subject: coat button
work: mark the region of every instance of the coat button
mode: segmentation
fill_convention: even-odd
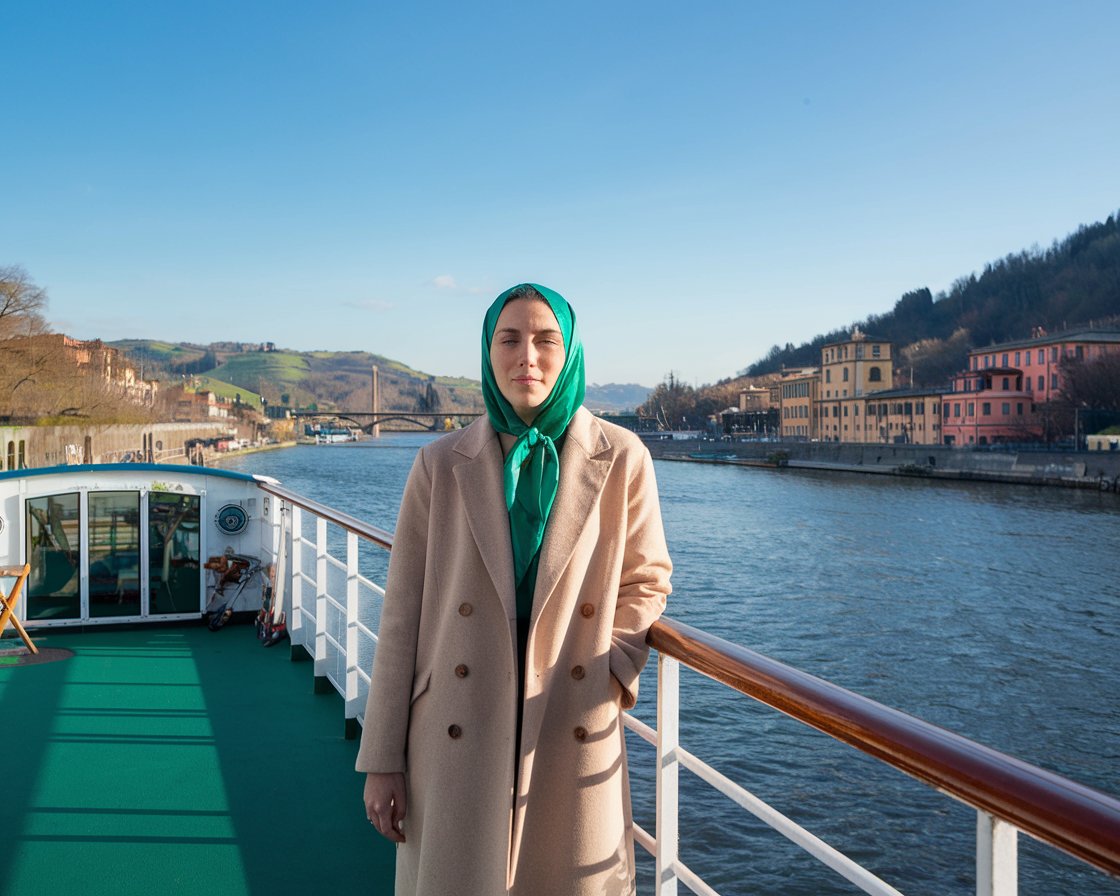
[[[459,725],[454,724],[448,727],[448,732],[449,736],[453,739],[457,739],[461,737],[462,731]]]
[[[574,729],[574,736],[577,741],[584,741],[587,737],[587,731],[584,727],[580,726]]]
[[[468,667],[464,664],[458,664],[455,669],[455,673],[458,677],[463,678],[467,677],[469,673]]]
[[[571,675],[574,679],[578,680],[582,680],[584,678],[585,672],[584,668],[580,665],[576,665],[571,671]]]
[[[580,611],[583,616],[588,618],[594,615],[595,611],[594,606],[590,603],[585,603],[581,606]]]
[[[458,611],[460,615],[465,617],[470,616],[473,611],[473,606],[469,603],[465,602],[459,605]]]

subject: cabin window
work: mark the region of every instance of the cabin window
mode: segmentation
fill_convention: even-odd
[[[80,495],[75,492],[27,499],[25,506],[26,557],[32,568],[27,583],[27,618],[37,620],[63,620],[80,618]]]
[[[89,493],[89,615],[94,618],[140,615],[141,604],[140,571],[140,493],[135,491],[120,492],[104,491]]]
[[[201,580],[200,559],[200,535],[201,499],[197,496],[153,491],[148,498],[148,540],[150,596],[149,614],[156,615],[199,612],[200,607]]]

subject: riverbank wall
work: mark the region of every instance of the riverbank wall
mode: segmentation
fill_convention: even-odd
[[[785,442],[736,442],[703,440],[647,439],[646,443],[655,459],[765,466],[941,479],[999,482],[1093,489],[1120,493],[1120,452],[1024,451],[981,451],[944,446]]]
[[[34,426],[0,426],[0,470],[47,467],[68,464],[142,461],[169,463],[207,462],[215,454],[199,444],[224,439],[250,440],[254,438],[253,424],[237,425],[235,421],[225,420],[220,422]]]

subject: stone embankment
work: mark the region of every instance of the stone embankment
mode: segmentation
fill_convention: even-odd
[[[962,449],[943,446],[784,442],[737,442],[702,440],[645,439],[652,455],[659,459],[822,470],[939,479],[1001,482],[1091,489],[1120,493],[1120,452],[1026,451],[995,451]]]
[[[38,426],[0,426],[0,471],[24,468],[86,463],[115,463],[144,461],[162,463],[210,462],[216,454],[216,445],[253,440],[253,424],[239,425],[227,419],[220,422]]]

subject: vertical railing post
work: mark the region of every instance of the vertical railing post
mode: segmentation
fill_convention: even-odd
[[[347,531],[346,569],[347,573],[346,595],[345,666],[345,714],[347,722],[347,731],[352,730],[351,720],[356,720],[360,711],[358,695],[359,682],[358,671],[358,606],[359,600],[358,537],[355,533]]]
[[[316,516],[316,586],[315,609],[316,627],[314,651],[314,673],[317,679],[326,678],[329,670],[329,660],[327,652],[327,604],[326,597],[328,589],[327,572],[327,521],[324,517]]]
[[[1012,824],[979,810],[977,818],[976,889],[977,896],[1018,896],[1017,867],[1017,830]]]
[[[679,809],[678,790],[679,762],[677,754],[679,743],[679,661],[658,652],[657,733],[656,756],[656,852],[655,856],[656,878],[656,896],[677,896],[678,890],[676,873],[674,867],[678,857],[678,825]]]
[[[303,579],[302,574],[303,570],[302,551],[303,544],[302,527],[302,508],[291,504],[291,543],[292,547],[290,557],[290,606],[288,623],[291,641],[306,650],[307,648],[303,620]]]

